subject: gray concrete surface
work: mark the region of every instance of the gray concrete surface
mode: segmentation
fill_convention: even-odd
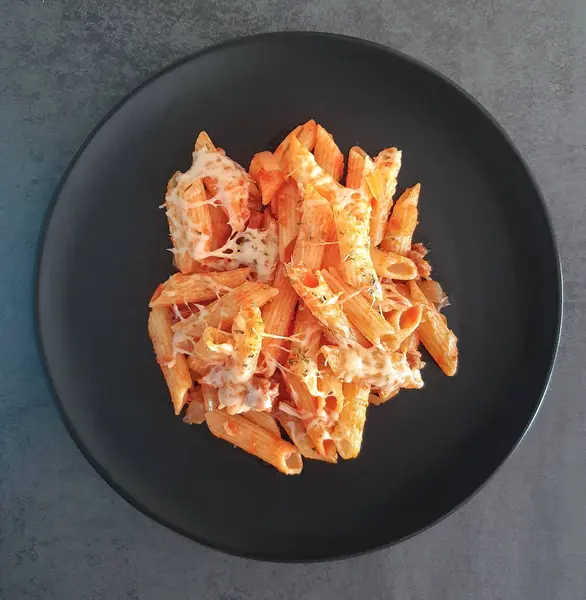
[[[412,0],[382,1],[318,0],[293,2],[262,0],[157,1],[153,0],[0,0],[0,599],[92,599],[343,600],[356,598],[410,600],[578,600],[586,598],[586,404],[584,397],[586,345],[585,223],[586,161],[586,3],[582,0]],[[348,561],[304,566],[264,564],[228,557],[196,545],[154,523],[124,502],[98,477],[68,437],[51,402],[36,356],[32,325],[32,263],[38,232],[51,192],[75,149],[106,111],[144,79],[184,54],[235,35],[284,29],[308,29],[347,33],[391,45],[435,66],[478,98],[508,130],[536,175],[552,211],[565,273],[565,317],[561,349],[546,402],[528,438],[488,486],[469,504],[427,532],[392,549]]]

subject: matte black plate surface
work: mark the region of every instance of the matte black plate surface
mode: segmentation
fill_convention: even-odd
[[[38,269],[38,324],[42,348],[59,407],[75,441],[104,478],[129,501],[164,524],[200,542],[238,555],[275,560],[308,560],[341,557],[391,544],[426,528],[470,497],[511,452],[535,415],[549,377],[559,333],[561,290],[559,264],[548,218],[532,177],[503,131],[469,96],[438,74],[394,51],[358,40],[320,34],[275,34],[238,40],[198,54],[165,71],[128,97],[98,128],[77,155],[61,185],[45,233]],[[372,154],[389,144],[404,149],[400,187],[423,182],[418,239],[430,245],[430,260],[453,305],[445,312],[460,341],[460,370],[455,378],[446,378],[430,360],[424,371],[425,388],[403,393],[383,406],[370,409],[360,458],[333,466],[307,461],[301,476],[287,477],[209,434],[204,427],[188,426],[175,416],[147,334],[147,303],[153,289],[172,272],[166,220],[161,209],[167,180],[175,170],[188,168],[195,135],[203,128],[235,159],[247,167],[254,152],[265,149],[295,125],[311,117],[327,126],[345,152],[356,142]]]

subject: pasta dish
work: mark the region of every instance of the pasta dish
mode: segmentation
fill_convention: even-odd
[[[446,375],[455,375],[458,360],[457,339],[440,311],[448,301],[439,283],[432,278],[425,246],[412,240],[418,220],[420,183],[396,193],[403,152],[393,147],[382,150],[373,158],[357,145],[349,150],[347,161],[329,132],[311,120],[293,130],[274,151],[255,154],[247,171],[235,162],[202,131],[196,140],[192,165],[185,173],[176,172],[168,183],[165,202],[176,272],[156,289],[150,301],[148,328],[155,354],[167,384],[175,412],[188,424],[206,424],[212,434],[266,461],[285,474],[300,474],[304,458],[333,463],[359,455],[367,411],[393,398],[400,390],[422,388],[420,343]]]

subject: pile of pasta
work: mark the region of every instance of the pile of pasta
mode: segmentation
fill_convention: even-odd
[[[396,147],[382,150],[374,159],[357,146],[349,151],[344,186],[344,157],[330,133],[311,120],[292,131],[274,151],[255,154],[247,171],[235,162],[202,131],[197,138],[190,170],[173,174],[164,200],[177,272],[157,288],[150,302],[149,333],[177,415],[185,409],[184,422],[207,425],[212,434],[266,461],[287,475],[302,472],[302,457],[329,462],[356,457],[360,450],[368,406],[386,402],[402,388],[422,388],[420,341],[446,375],[455,375],[458,357],[457,340],[440,311],[448,302],[440,286],[432,277],[424,246],[412,241],[418,218],[419,184],[404,190],[394,202],[402,154]]]

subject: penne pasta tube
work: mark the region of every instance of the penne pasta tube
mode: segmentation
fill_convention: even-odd
[[[339,245],[336,234],[334,238],[334,243],[327,244],[322,261],[322,268],[334,268],[340,270],[342,266]]]
[[[421,341],[434,360],[446,375],[453,376],[457,369],[458,359],[457,336],[450,330],[440,314],[432,303],[425,296],[416,283],[412,281],[408,284],[412,302],[421,305],[423,311],[421,321],[417,329],[417,333]]]
[[[385,228],[384,237],[381,243],[381,249],[389,252],[393,252],[405,256],[411,248],[413,234],[418,221],[418,203],[421,185],[417,184],[411,188],[408,188],[398,199],[393,209],[391,216],[388,221]]]
[[[309,309],[302,303],[298,309],[295,318],[293,330],[293,337],[299,341],[292,346],[291,353],[293,354],[297,349],[301,348],[305,354],[316,360],[317,355],[321,344],[322,330],[320,323]]]
[[[188,352],[187,363],[191,372],[197,377],[204,376],[212,367],[225,363],[234,350],[234,340],[232,335],[219,329],[211,327],[206,327],[200,339],[194,344],[190,339],[182,340],[180,333],[174,333],[174,343],[180,352]]]
[[[457,339],[440,310],[449,302],[439,283],[431,279],[431,267],[426,259],[427,249],[412,239],[418,221],[420,184],[404,191],[393,205],[402,158],[401,150],[385,147],[373,160],[359,145],[350,149],[344,182],[344,156],[331,134],[312,119],[290,131],[275,150],[256,153],[247,171],[214,144],[205,130],[198,134],[189,170],[175,173],[168,184],[165,205],[177,272],[157,287],[149,302],[148,330],[177,415],[183,411],[185,424],[207,424],[212,434],[264,460],[286,474],[301,473],[303,457],[332,463],[357,456],[361,448],[368,404],[381,405],[402,390],[422,388],[420,341],[445,373],[453,376],[458,364]],[[280,436],[284,429],[292,443]]]
[[[243,231],[250,215],[249,204],[255,205],[256,200],[260,201],[260,195],[251,175],[237,163],[226,156],[224,151],[218,148],[210,148],[208,144],[204,144],[194,151],[192,167],[178,179],[188,183],[201,178],[205,187],[206,197],[201,201],[203,206],[215,205],[221,207],[227,217],[229,225],[232,231],[237,232]],[[200,254],[204,249],[202,245],[198,245],[196,254]]]
[[[280,430],[274,417],[266,412],[250,411],[242,413],[243,418],[255,424],[276,437],[281,437]]]
[[[225,440],[234,445],[274,466],[281,472],[288,475],[301,473],[303,464],[300,452],[293,444],[285,441],[254,423],[250,422],[240,415],[230,415],[223,411],[206,412],[206,421],[211,433],[215,436]]]
[[[176,415],[179,415],[187,399],[187,395],[193,384],[185,356],[174,351],[173,344],[173,333],[171,328],[172,318],[172,310],[167,307],[155,307],[150,312],[148,322],[148,331],[152,342],[156,357],[162,371],[170,393]]]
[[[249,169],[250,174],[257,184],[260,190],[262,199],[262,204],[266,205],[272,202],[278,191],[285,181],[285,173],[280,167],[279,160],[270,152],[266,151],[255,154],[251,162]]]
[[[234,340],[233,350],[227,360],[220,364],[213,365],[202,378],[200,382],[218,388],[218,397],[219,405],[225,407],[230,414],[242,412],[251,408],[260,409],[266,409],[272,405],[272,395],[278,390],[270,390],[267,379],[263,380],[264,388],[259,387],[261,383],[260,378],[252,381],[256,370],[264,331],[264,327],[259,307],[254,306],[241,308],[234,320],[232,331],[232,336]],[[259,400],[262,404],[264,400],[269,402],[268,406],[257,406]]]
[[[348,171],[346,179],[346,187],[354,189],[362,189],[366,190],[366,177],[374,172],[374,162],[362,148],[355,146],[350,149],[348,157]]]
[[[373,266],[379,278],[389,280],[410,280],[418,277],[418,271],[414,262],[405,256],[391,252],[386,252],[371,245],[370,252]]]
[[[299,233],[295,245],[292,256],[292,265],[303,265],[309,269],[317,269],[321,268],[324,255],[328,245],[332,243],[336,235],[336,231],[332,211],[328,202],[311,186],[307,186],[303,203],[303,211]]]
[[[260,308],[254,305],[243,305],[236,316],[232,328],[232,335],[234,339],[234,351],[232,355],[232,359],[235,365],[236,377],[231,379],[232,383],[245,383],[250,379],[256,370],[262,344],[263,337],[265,330]]]
[[[383,313],[389,312],[395,310],[404,310],[412,305],[407,295],[403,294],[397,289],[396,284],[387,281],[381,284],[383,292],[383,298],[380,303],[380,307]]]
[[[263,374],[268,377],[273,376],[278,364],[284,364],[287,353],[289,341],[277,338],[288,337],[298,299],[297,293],[292,287],[286,274],[286,269],[283,263],[278,264],[273,287],[278,290],[278,295],[264,306],[262,312],[266,334],[278,337],[265,337],[262,344]]]
[[[310,394],[316,398],[323,394],[318,386],[321,375],[317,365],[318,353],[321,344],[322,328],[319,322],[305,306],[301,305],[298,310],[295,319],[292,337],[296,340],[291,346],[286,368],[289,372],[298,377],[307,388]]]
[[[208,411],[217,410],[219,405],[218,396],[218,390],[212,386],[203,383],[199,386],[202,392],[202,396],[206,412]]]
[[[394,350],[398,350],[404,340],[408,338],[417,330],[422,318],[422,308],[420,304],[415,304],[405,309],[393,311],[386,316],[386,319],[396,331],[394,342],[389,344],[389,349]]]
[[[319,272],[332,291],[340,298],[345,314],[359,332],[373,345],[378,345],[394,341],[396,332],[384,318],[372,307],[372,303],[349,287],[341,278],[335,270],[331,269],[329,271],[323,270]]]
[[[344,384],[344,391],[345,403],[340,415],[333,434],[338,452],[343,459],[349,459],[356,458],[360,451],[362,441],[367,409],[369,402],[370,384],[358,381]]]
[[[340,181],[344,168],[344,158],[342,153],[336,144],[332,135],[318,123],[317,127],[314,151],[315,160],[320,167],[336,181]]]
[[[188,403],[185,416],[184,415],[183,421],[188,424],[202,424],[205,420],[205,407],[201,387],[199,386],[188,393]]]
[[[205,328],[209,326],[224,329],[231,327],[235,317],[242,306],[250,306],[254,305],[260,308],[279,293],[277,289],[258,282],[246,282],[235,288],[207,306],[202,306],[198,312],[174,324],[172,328],[174,332],[180,332],[187,337],[197,338],[201,336]]]
[[[293,443],[299,450],[301,454],[304,458],[329,462],[336,462],[336,460],[331,460],[318,454],[314,447],[313,443],[309,437],[302,421],[293,416],[280,412],[276,414],[276,418],[287,434]]]
[[[208,206],[211,221],[212,231],[210,243],[210,250],[216,250],[224,246],[229,238],[232,232],[227,219],[226,213],[218,206],[211,204]],[[203,262],[205,263],[205,258]]]
[[[383,404],[398,394],[401,388],[397,384],[397,386],[390,388],[383,391],[377,388],[372,388],[377,392],[369,394],[369,404],[378,405],[376,406]]]
[[[326,416],[332,421],[337,421],[345,403],[344,393],[342,383],[335,375],[329,367],[323,367],[321,370],[321,377],[318,381],[318,386],[319,394],[317,398],[318,408],[318,415],[322,416]]]
[[[298,235],[301,220],[302,200],[297,184],[293,179],[289,179],[283,185],[278,192],[275,199],[278,223],[279,225],[279,259],[284,263],[289,262],[293,248],[293,243]]]
[[[314,148],[316,142],[317,126],[316,122],[312,119],[297,127],[283,140],[274,153],[275,158],[280,161],[282,168],[286,170],[288,167],[288,153],[292,136],[299,140],[302,145],[310,151]]]
[[[186,275],[179,273],[173,275],[164,283],[157,288],[150,302],[150,307],[161,306],[169,306],[181,304],[198,303],[218,298],[224,293],[244,283],[250,272],[250,268],[242,268],[218,273],[214,272]]]
[[[303,384],[299,378],[283,370],[283,378],[286,384],[292,399],[296,406],[300,417],[303,422],[309,437],[318,454],[330,462],[335,462],[335,457],[336,451],[334,442],[330,438],[328,430],[326,420],[316,415],[317,409],[317,401]]]
[[[208,205],[200,203],[207,201],[206,195],[201,179],[192,180],[183,176],[180,172],[176,172],[168,183],[165,206],[173,248],[174,259],[176,267],[183,273],[193,273],[197,264],[194,255],[200,249],[206,251],[210,249],[211,221]]]
[[[318,165],[312,154],[302,147],[299,141],[293,138],[290,147],[291,171],[295,179],[303,186],[311,185],[320,194],[330,202],[333,211],[344,279],[354,287],[365,288],[374,300],[380,300],[382,296],[380,285],[370,254],[370,220],[371,210],[370,197],[362,190],[353,190],[340,185]]]
[[[371,209],[369,197],[361,193],[353,192],[347,202],[334,203],[333,208],[342,267],[341,271],[345,281],[355,288],[363,288],[375,300],[380,301],[382,294],[379,280],[371,257],[369,231]]]
[[[402,155],[401,151],[394,148],[387,148],[379,153],[375,159],[374,163],[375,167],[373,172],[366,177],[367,182],[373,198],[372,214],[370,230],[371,242],[373,246],[378,246],[381,242],[384,236],[385,228],[393,202],[393,197],[396,190],[398,174],[401,166]]]
[[[195,143],[195,151],[199,150],[204,147],[210,151],[215,151],[216,148],[207,132],[201,131],[198,136]]]
[[[341,345],[345,345],[350,341],[357,341],[357,337],[350,323],[339,302],[339,293],[334,293],[331,289],[319,270],[315,273],[301,266],[296,267],[288,267],[287,271],[291,284],[297,293],[304,302],[306,307],[326,329],[329,334]]]

